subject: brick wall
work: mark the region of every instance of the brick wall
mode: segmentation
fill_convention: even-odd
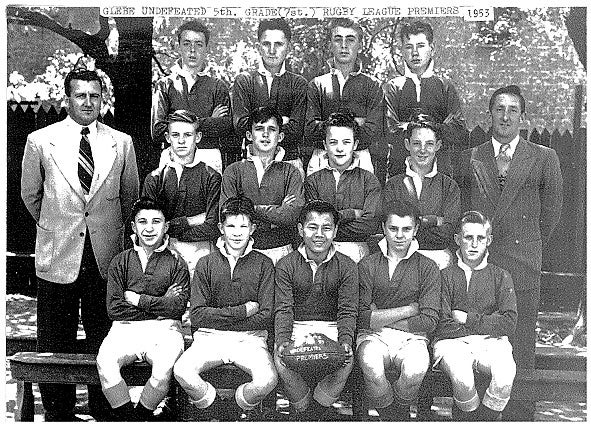
[[[434,27],[437,46],[436,67],[453,81],[463,101],[463,106],[469,129],[479,125],[486,129],[491,125],[487,113],[489,96],[499,87],[510,84],[520,85],[526,100],[527,119],[523,128],[545,128],[572,131],[575,85],[586,83],[584,70],[575,52],[570,37],[558,43],[536,29],[531,23],[525,21],[520,25],[521,35],[521,47],[513,46],[498,49],[468,43],[473,33],[477,31],[478,23],[470,23],[458,18],[441,18],[431,21]],[[586,114],[583,110],[582,122],[585,127]]]

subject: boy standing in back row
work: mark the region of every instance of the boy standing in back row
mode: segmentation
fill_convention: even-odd
[[[374,172],[374,165],[368,149],[374,144],[379,144],[382,133],[383,93],[379,82],[374,78],[362,72],[362,64],[358,57],[363,43],[363,30],[358,24],[349,19],[338,18],[331,21],[329,45],[333,56],[328,62],[331,71],[313,79],[308,85],[305,137],[307,146],[315,148],[307,168],[307,176],[324,167],[327,160],[322,149],[325,136],[325,123],[331,113],[346,111],[353,115],[359,126],[359,144],[357,148],[361,168]]]
[[[165,148],[168,142],[165,137],[167,126],[166,116],[177,110],[188,110],[195,114],[200,120],[200,129],[203,135],[201,143],[201,160],[222,174],[222,161],[220,148],[224,149],[234,142],[229,91],[225,83],[221,80],[210,75],[207,68],[207,52],[211,35],[209,29],[200,21],[187,21],[180,26],[177,31],[179,59],[171,69],[169,74],[158,81],[153,95],[151,128],[153,140],[157,147]]]
[[[456,158],[452,158],[453,150],[449,150],[454,144],[461,149],[467,141],[467,134],[461,108],[461,101],[454,86],[446,79],[435,75],[433,58],[435,50],[433,29],[428,23],[417,21],[409,23],[403,23],[400,30],[401,49],[404,60],[404,75],[395,77],[384,85],[387,129],[390,134],[388,158],[388,177],[405,172],[404,161],[406,156],[404,143],[406,127],[413,117],[419,114],[429,115],[440,127],[443,150],[439,153],[439,171],[453,177],[453,164]]]
[[[291,48],[291,30],[288,23],[284,18],[278,19],[262,20],[259,24],[257,33],[258,39],[257,47],[260,57],[259,69],[253,71],[244,72],[236,76],[232,89],[232,103],[234,126],[240,139],[245,138],[246,132],[251,130],[248,125],[250,115],[257,107],[270,106],[276,109],[281,116],[284,135],[281,146],[285,151],[284,161],[289,162],[299,170],[303,179],[304,172],[299,150],[303,140],[304,125],[305,117],[307,81],[301,76],[286,70],[285,60]]]

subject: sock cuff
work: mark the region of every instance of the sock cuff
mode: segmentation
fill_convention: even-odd
[[[122,406],[131,400],[128,387],[126,383],[122,380],[114,386],[107,388],[103,388],[103,392],[107,400],[112,408],[117,408]]]
[[[509,400],[509,397],[503,398],[497,396],[493,394],[491,394],[490,389],[487,389],[483,397],[482,404],[492,410],[500,412],[504,410]]]
[[[474,390],[474,394],[469,400],[463,401],[461,401],[454,396],[453,398],[455,403],[459,409],[465,412],[471,412],[477,409],[480,404],[480,399],[477,392],[475,391]]]
[[[309,388],[307,393],[301,400],[295,401],[292,403],[294,408],[296,412],[302,412],[306,410],[310,402],[312,397],[310,389]]]
[[[207,385],[206,391],[203,397],[199,400],[195,400],[189,399],[191,403],[197,408],[204,409],[212,405],[215,399],[216,395],[216,390],[210,382],[206,382],[206,387]]]
[[[245,383],[237,387],[235,394],[235,399],[239,407],[244,410],[252,410],[259,404],[257,403],[252,404],[248,402],[247,402],[244,396],[244,389],[247,384],[248,383]]]
[[[152,379],[149,379],[145,385],[140,396],[139,402],[145,407],[150,410],[155,410],[160,402],[164,399],[168,391],[168,385],[166,385],[166,389],[160,389],[155,387],[152,382]]]
[[[313,398],[321,405],[325,407],[329,407],[339,399],[330,395],[323,389],[321,387],[320,383],[316,385],[314,392]]]
[[[385,408],[392,404],[394,400],[394,394],[391,386],[389,384],[385,393],[381,395],[373,397],[368,397],[369,405],[375,408]]]

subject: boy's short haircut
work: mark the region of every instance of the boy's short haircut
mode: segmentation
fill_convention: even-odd
[[[75,69],[67,74],[64,81],[64,90],[67,97],[71,96],[71,80],[77,80],[86,81],[88,82],[95,81],[99,82],[102,94],[103,88],[103,84],[102,80],[96,71],[92,70],[82,69]]]
[[[248,123],[248,129],[251,130],[254,125],[260,123],[264,123],[268,121],[272,118],[275,118],[278,126],[278,131],[281,132],[282,131],[283,121],[282,117],[277,111],[274,107],[268,106],[263,106],[255,109],[249,114]]]
[[[353,132],[355,141],[359,139],[359,126],[354,117],[348,110],[341,110],[330,114],[328,118],[324,123],[324,131],[326,136],[330,127],[343,127],[350,128]]]
[[[314,212],[321,214],[328,213],[332,215],[335,227],[338,225],[339,219],[339,214],[335,207],[330,203],[325,201],[319,200],[311,200],[304,205],[302,209],[298,218],[298,222],[303,226],[307,219],[309,213]]]
[[[234,216],[243,215],[248,217],[251,223],[253,222],[255,211],[254,205],[253,201],[249,198],[242,195],[232,197],[228,198],[220,207],[220,223],[224,223],[228,216]]]
[[[509,94],[518,97],[520,104],[521,109],[521,113],[525,113],[525,100],[521,92],[521,89],[516,85],[509,85],[509,86],[498,88],[492,95],[489,101],[489,111],[491,111],[496,98],[502,94]]]
[[[433,30],[430,24],[420,21],[414,21],[410,22],[405,22],[401,24],[400,31],[400,39],[403,44],[406,38],[410,38],[410,35],[425,34],[429,44],[433,44]]]
[[[430,115],[419,113],[415,113],[411,118],[406,130],[406,137],[409,141],[411,139],[413,131],[418,128],[427,128],[433,131],[437,140],[441,140],[441,131],[440,126]]]
[[[199,127],[199,119],[196,114],[190,111],[186,110],[177,110],[173,112],[168,114],[166,118],[166,121],[168,125],[175,122],[183,122],[193,124],[195,128],[195,131],[197,131]]]
[[[190,20],[192,21],[187,21],[182,24],[177,30],[177,38],[180,45],[181,40],[181,36],[183,31],[191,31],[199,33],[203,33],[204,35],[206,46],[208,45],[210,37],[210,30],[206,27],[204,23],[196,20]]]
[[[418,208],[414,205],[405,201],[395,200],[389,203],[385,203],[382,207],[381,216],[381,222],[385,223],[391,215],[396,215],[400,217],[404,217],[408,216],[414,219],[415,228],[419,224],[420,220],[420,212]]]
[[[290,42],[292,35],[290,27],[288,22],[283,18],[275,18],[277,19],[264,20],[260,21],[257,32],[257,38],[259,42],[264,32],[268,30],[278,30],[283,32],[288,42]]]
[[[350,28],[354,29],[357,33],[359,42],[363,43],[364,32],[361,26],[356,22],[349,18],[335,18],[330,21],[329,27],[329,40],[332,39],[333,31],[336,27]]]
[[[142,210],[156,210],[161,212],[165,216],[166,214],[164,205],[158,200],[153,199],[148,197],[141,197],[135,201],[132,207],[131,212],[131,221],[135,221],[137,214]]]
[[[458,233],[460,233],[464,224],[471,223],[479,224],[483,225],[486,229],[489,235],[492,231],[492,224],[490,220],[482,213],[473,209],[472,211],[468,211],[464,212],[464,213],[460,219],[459,224]]]

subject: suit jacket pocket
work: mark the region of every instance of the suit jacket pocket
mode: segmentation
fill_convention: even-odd
[[[51,266],[54,248],[54,231],[45,229],[37,225],[37,233],[35,251],[35,266],[37,271],[45,272],[49,270]]]

